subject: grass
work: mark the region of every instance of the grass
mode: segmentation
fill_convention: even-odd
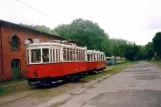
[[[37,98],[42,97],[53,97],[61,94],[74,88],[76,87],[72,84],[62,84],[64,85],[60,85],[55,87],[48,88],[44,88],[42,89],[44,90],[39,93],[33,96],[35,97],[39,97]]]
[[[0,88],[0,95],[4,95],[8,93],[8,91],[6,91],[1,85]]]
[[[147,61],[149,62],[156,65],[161,68],[161,60],[149,60],[151,61]]]
[[[27,80],[25,79],[17,79],[19,80],[7,81],[0,83],[0,96],[3,95],[11,93],[20,91],[28,88],[25,87],[29,87],[27,83]]]
[[[88,82],[93,80],[97,80],[96,79],[109,74],[114,74],[119,72],[124,69],[124,68],[129,66],[130,65],[137,63],[135,62],[129,62],[120,64],[114,65],[105,67],[108,68],[104,71],[95,75],[89,75],[81,79],[84,81]]]

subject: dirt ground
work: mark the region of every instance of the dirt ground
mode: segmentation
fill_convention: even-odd
[[[54,89],[56,88],[41,89],[37,89],[27,90],[27,91],[14,94],[3,97],[0,98],[0,106],[3,107],[58,107],[157,107],[161,106],[161,69],[157,68],[156,66],[146,62],[140,62],[138,63],[133,65],[125,69],[121,72],[114,75],[109,78],[105,76],[99,79],[92,81],[88,83],[70,83],[58,86],[56,90]],[[56,97],[52,96],[64,92],[66,93],[60,95]],[[16,98],[16,100],[10,100],[13,99]],[[20,98],[18,97],[21,96]]]

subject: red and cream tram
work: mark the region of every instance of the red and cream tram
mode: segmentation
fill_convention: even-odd
[[[60,41],[50,41],[48,42],[40,42],[34,43],[27,45],[27,56],[28,70],[27,77],[29,85],[47,84],[51,84],[58,81],[63,80],[67,80],[73,77],[82,76],[86,73],[95,70],[95,71],[104,69],[106,67],[105,60],[105,56],[103,52],[97,51],[87,50],[87,48],[85,47],[81,47],[77,46],[74,44],[70,44],[66,42]]]
[[[92,71],[96,73],[99,71],[100,71],[106,68],[106,65],[105,56],[103,52],[92,50],[87,50],[87,62],[88,60],[87,65],[87,69],[88,71]]]

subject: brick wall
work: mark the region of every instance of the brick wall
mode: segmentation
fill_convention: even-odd
[[[2,74],[2,67],[3,69],[2,64],[2,47],[1,49],[2,45],[2,41],[1,43],[2,39],[1,36],[2,38],[1,33],[1,25],[0,27],[0,77]]]
[[[3,52],[2,50],[3,56],[3,70],[4,74],[2,75],[0,75],[0,81],[2,81],[8,79],[12,79],[11,62],[14,59],[19,59],[20,61],[20,74],[23,78],[24,77],[27,71],[26,58],[26,48],[24,42],[25,39],[29,38],[34,39],[38,37],[39,36],[41,42],[43,41],[47,41],[53,39],[59,39],[55,36],[51,37],[51,36],[42,35],[39,33],[34,32],[27,29],[18,28],[14,28],[10,26],[2,26],[1,28],[2,44]],[[10,47],[10,44],[12,36],[13,36],[15,35],[19,38],[20,42],[20,50],[18,51],[12,51]],[[1,61],[0,63],[0,67],[1,69]],[[0,74],[2,72],[0,69]]]

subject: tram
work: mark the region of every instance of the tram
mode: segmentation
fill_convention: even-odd
[[[87,50],[87,47],[81,47],[76,45],[72,43],[67,43],[69,42],[65,41],[51,40],[53,41],[43,42],[35,42],[28,45],[27,46],[26,50],[27,54],[27,66],[28,68],[27,77],[29,85],[49,84],[52,85],[50,84],[56,83],[60,81],[66,81],[81,77],[88,73],[89,72],[96,72],[102,70],[106,68],[106,65],[105,54],[102,52],[94,50]]]

